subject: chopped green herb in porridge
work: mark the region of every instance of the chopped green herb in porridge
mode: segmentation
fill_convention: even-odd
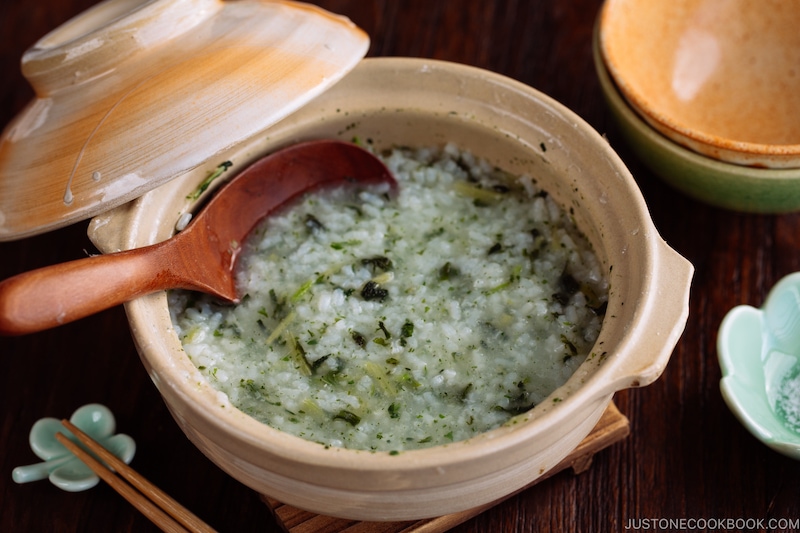
[[[387,187],[356,191],[344,189],[310,195],[287,211],[271,217],[250,236],[241,257],[237,277],[242,303],[231,307],[204,295],[182,291],[170,292],[170,310],[185,351],[211,384],[242,411],[273,427],[328,446],[370,450],[398,451],[460,441],[498,426],[538,404],[565,381],[585,359],[599,333],[607,298],[607,285],[598,260],[569,217],[529,176],[513,177],[450,145],[440,149],[396,149],[381,157],[399,181],[399,195],[390,199]]]

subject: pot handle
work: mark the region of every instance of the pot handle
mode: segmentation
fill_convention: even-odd
[[[607,385],[603,390],[603,394],[612,394],[622,389],[642,387],[651,384],[662,374],[683,331],[688,320],[691,283],[694,272],[694,266],[662,240],[658,238],[653,262],[655,267],[649,283],[642,295],[644,299],[643,307],[638,310],[619,349],[629,355],[605,362],[611,367],[601,372]]]

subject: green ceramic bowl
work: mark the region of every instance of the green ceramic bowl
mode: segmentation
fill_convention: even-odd
[[[769,447],[789,457],[800,460],[800,272],[785,277],[774,286],[761,309],[742,304],[734,308],[722,320],[717,339],[718,357],[723,376],[720,385],[722,395],[730,409],[750,432]]]
[[[800,210],[800,169],[776,169],[756,168],[727,163],[703,156],[672,142],[649,126],[627,103],[616,87],[603,61],[599,46],[598,32],[594,31],[593,56],[596,69],[605,98],[625,140],[639,159],[667,183],[687,195],[708,204],[736,211],[759,213],[784,213]]]

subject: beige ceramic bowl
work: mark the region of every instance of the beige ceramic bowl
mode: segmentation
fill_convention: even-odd
[[[642,197],[627,169],[605,140],[568,109],[525,85],[482,70],[433,60],[366,59],[334,87],[253,140],[129,203],[92,220],[90,237],[104,253],[143,246],[169,237],[180,215],[193,207],[186,196],[225,158],[239,167],[261,154],[291,143],[312,138],[358,138],[380,149],[397,145],[425,145],[455,142],[513,173],[530,172],[575,219],[602,259],[610,279],[610,301],[600,336],[588,359],[565,385],[515,422],[466,441],[393,455],[325,447],[269,428],[230,406],[191,363],[172,327],[164,293],[143,297],[126,305],[133,336],[147,370],[182,430],[205,455],[234,477],[259,492],[295,506],[324,514],[364,520],[404,520],[443,515],[488,503],[524,487],[556,465],[590,432],[617,390],[648,385],[662,373],[687,320],[691,265],[663,242],[652,223]]]
[[[657,130],[678,143],[711,158],[753,167],[800,168],[800,12],[794,3],[779,0],[606,0],[600,15],[600,40],[602,53],[610,72],[621,92],[635,110]]]

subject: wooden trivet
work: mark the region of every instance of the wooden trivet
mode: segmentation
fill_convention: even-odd
[[[568,468],[572,469],[574,474],[580,474],[590,467],[594,454],[627,437],[630,431],[629,422],[612,401],[593,430],[578,446],[573,452],[552,469],[527,486],[514,493],[491,503],[469,510],[439,517],[414,521],[396,522],[367,522],[335,518],[308,512],[282,503],[267,496],[262,496],[263,501],[267,504],[281,527],[289,533],[442,533],[478,515],[508,498]]]

